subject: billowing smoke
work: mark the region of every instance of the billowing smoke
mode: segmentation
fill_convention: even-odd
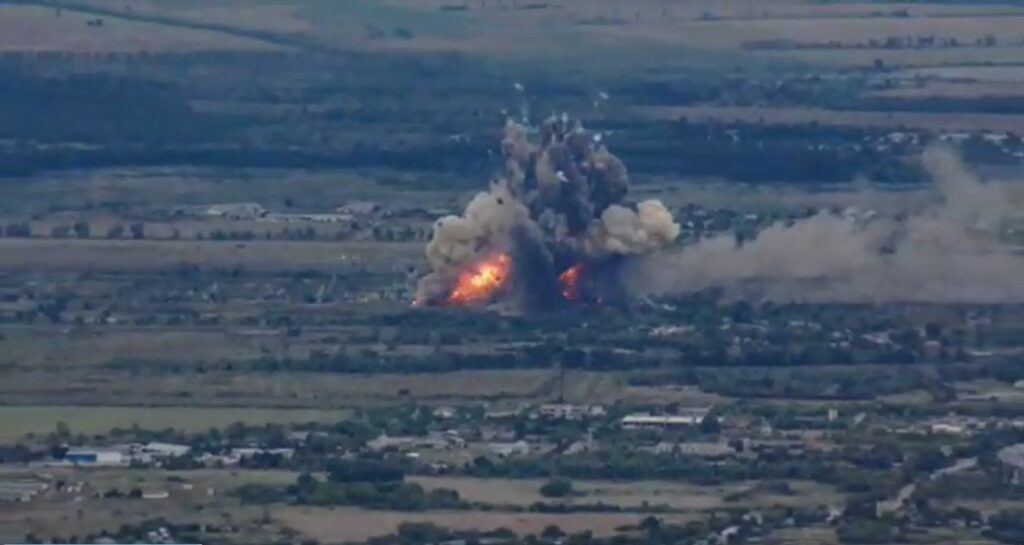
[[[564,116],[547,119],[537,130],[509,121],[501,144],[504,166],[502,175],[491,182],[489,188],[472,199],[462,216],[448,216],[437,221],[426,253],[433,272],[421,279],[417,291],[418,304],[441,304],[452,301],[453,290],[461,296],[474,290],[489,290],[504,282],[506,261],[494,256],[510,256],[512,288],[502,290],[524,305],[556,295],[559,275],[578,264],[598,269],[603,262],[618,262],[618,257],[648,254],[673,242],[681,230],[660,200],[643,201],[634,207],[623,202],[629,190],[628,172],[624,164],[606,148],[600,135],[585,130],[580,123]]]
[[[982,182],[965,167],[957,155],[948,149],[937,147],[925,151],[921,161],[934,180],[936,198],[933,204],[904,218],[879,218],[851,210],[839,214],[823,212],[799,222],[772,225],[747,242],[740,244],[732,234],[706,238],[681,250],[630,262],[626,277],[633,292],[650,295],[695,292],[710,288],[723,289],[727,297],[785,302],[898,302],[987,303],[1024,302],[1024,255],[1000,238],[1001,231],[1021,212],[1008,197],[1008,186]]]

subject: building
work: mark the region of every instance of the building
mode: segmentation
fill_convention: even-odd
[[[654,446],[651,451],[657,454],[674,454],[699,457],[704,458],[721,458],[730,456],[736,453],[735,449],[729,445],[724,443],[698,442],[688,442],[680,443],[662,442]]]
[[[506,443],[492,443],[488,444],[488,449],[492,453],[502,458],[506,458],[521,455],[528,455],[531,451],[529,444],[525,441],[521,440],[516,442]]]
[[[267,221],[286,223],[345,223],[349,224],[355,222],[355,217],[350,214],[303,213],[267,213],[259,217]]]
[[[382,206],[377,203],[369,201],[354,201],[337,208],[336,212],[340,214],[347,214],[355,216],[377,214],[382,210]]]
[[[412,436],[390,437],[384,434],[367,442],[366,446],[370,451],[378,452],[393,450],[405,451],[410,450],[439,450],[460,449],[465,447],[466,443],[458,433],[451,431],[446,432],[429,432],[425,437]]]
[[[208,206],[204,212],[206,216],[238,220],[250,220],[259,218],[265,216],[268,212],[261,204],[250,202],[244,202],[242,203],[232,203],[216,204]]]
[[[64,462],[81,466],[112,466],[127,465],[129,460],[122,452],[114,450],[82,449],[71,449],[64,455]]]
[[[192,449],[189,445],[154,442],[141,446],[140,451],[143,454],[155,458],[162,458],[179,457],[184,456],[190,453]]]
[[[432,414],[434,418],[446,420],[455,418],[458,414],[458,412],[455,408],[447,406],[443,406],[435,409]]]
[[[267,455],[280,456],[286,459],[291,459],[294,455],[294,448],[271,448],[247,447],[245,448],[235,448],[231,450],[231,456],[238,459],[252,457],[258,455]]]
[[[537,411],[537,415],[542,418],[553,420],[580,420],[586,417],[599,417],[605,415],[605,409],[601,406],[578,405],[566,404],[546,404],[540,406]]]
[[[1004,466],[1007,472],[1007,480],[1013,484],[1019,484],[1024,481],[1024,443],[1019,443],[1002,449],[998,452],[997,457]]]
[[[699,425],[710,412],[710,407],[705,408],[690,408],[680,409],[677,414],[667,415],[633,414],[625,416],[620,422],[623,428],[630,429],[664,429]]]

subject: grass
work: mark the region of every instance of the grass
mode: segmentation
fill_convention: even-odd
[[[238,421],[253,425],[313,422],[335,422],[348,418],[351,414],[346,410],[266,409],[190,407],[132,407],[94,406],[90,407],[62,406],[0,406],[0,441],[13,441],[23,438],[30,433],[41,434],[53,431],[59,422],[66,423],[73,433],[94,434],[105,433],[116,427],[127,428],[136,425],[145,429],[157,429],[174,428],[189,432],[205,431],[212,427],[225,427]]]
[[[394,534],[401,523],[427,522],[451,529],[484,531],[502,528],[508,528],[519,534],[540,534],[546,526],[555,525],[570,534],[589,530],[600,537],[615,534],[618,528],[625,525],[635,525],[648,515],[636,513],[589,513],[555,514],[487,512],[444,512],[416,513],[373,511],[345,508],[334,509],[282,507],[271,510],[272,518],[307,537],[326,543],[337,543],[366,540],[372,537]],[[668,522],[684,523],[692,518],[685,515],[668,515],[661,518]]]
[[[58,16],[53,9],[39,7],[2,5],[0,9],[0,51],[70,51],[79,53],[144,51],[155,52],[178,52],[220,50],[266,50],[275,48],[257,41],[214,32],[170,27],[161,25],[106,18],[102,27],[89,26],[87,22],[97,17],[65,10]]]
[[[835,504],[842,496],[827,486],[807,481],[792,481],[788,483],[795,492],[791,495],[776,495],[758,491],[747,494],[739,501],[727,502],[726,496],[753,490],[757,482],[740,482],[719,486],[703,486],[667,481],[636,481],[624,482],[602,481],[574,481],[574,489],[583,496],[568,502],[601,503],[619,506],[626,510],[663,505],[686,512],[738,507],[756,508],[773,505],[792,506],[815,506]],[[541,496],[539,490],[545,480],[483,479],[455,477],[418,477],[413,480],[428,489],[443,488],[457,490],[464,499],[499,505],[524,507],[539,501],[551,501]]]
[[[1015,132],[1024,124],[1024,115],[965,113],[880,112],[874,111],[840,111],[802,107],[777,108],[697,106],[672,106],[668,107],[639,107],[634,110],[640,115],[653,119],[677,119],[684,116],[692,121],[704,121],[713,120],[729,122],[735,121],[770,124],[802,124],[816,121],[822,125],[893,128],[907,127],[946,131],[978,131]]]
[[[185,410],[185,415],[227,410],[226,421],[248,413],[236,407],[251,407],[254,415],[273,415],[278,408],[287,407],[280,418],[291,420],[304,414],[298,409],[323,409],[310,414],[330,416],[335,409],[402,403],[414,399],[423,403],[518,402],[549,398],[551,372],[531,371],[470,371],[436,375],[386,375],[360,376],[314,373],[279,373],[275,374],[237,373],[206,373],[201,381],[197,381],[194,374],[167,374],[151,376],[87,369],[56,373],[8,372],[5,383],[0,386],[0,398],[16,406],[52,404],[56,398],[67,404],[104,407],[116,403],[129,407],[118,417],[120,410],[83,409],[93,415],[131,421],[136,407],[163,405],[167,409],[139,409],[142,414],[161,414],[172,420],[177,409]],[[43,415],[27,426],[30,430],[39,428],[42,420],[44,430],[50,430],[63,414],[75,414],[75,409],[27,410],[26,415]],[[19,433],[26,427],[16,423],[11,426]],[[0,406],[0,419],[5,414]]]
[[[283,272],[315,268],[324,271],[348,271],[352,263],[369,263],[414,264],[422,259],[423,243],[327,242],[254,241],[250,242],[91,240],[61,239],[1,239],[0,244],[0,271],[9,272],[40,271],[59,272],[163,272],[179,270],[182,265],[194,265],[202,269],[220,270],[241,267],[248,271]]]

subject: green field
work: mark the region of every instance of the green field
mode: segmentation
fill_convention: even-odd
[[[0,441],[18,440],[31,433],[40,434],[54,430],[59,421],[67,424],[72,433],[94,434],[107,432],[116,427],[126,428],[136,425],[144,429],[158,429],[173,428],[189,432],[204,431],[212,427],[222,428],[238,421],[251,425],[311,422],[332,422],[349,418],[350,412],[343,410],[317,410],[165,407],[127,407],[15,406],[0,407]]]

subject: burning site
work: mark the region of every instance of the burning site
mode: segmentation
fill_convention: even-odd
[[[654,253],[672,243],[681,229],[661,201],[647,200],[634,204],[628,203],[629,181],[626,165],[608,150],[600,134],[587,131],[581,123],[564,115],[547,119],[538,129],[509,121],[500,147],[504,162],[502,173],[470,201],[462,216],[447,216],[436,221],[426,252],[432,271],[418,282],[415,306],[500,307],[511,311],[549,310],[571,303],[595,303],[626,298],[621,277],[623,266],[631,257]]]
[[[983,182],[966,167],[953,149],[928,147],[918,159],[931,180],[931,205],[894,216],[866,216],[852,208],[840,213],[820,211],[812,217],[766,226],[750,241],[738,241],[733,232],[711,235],[679,246],[680,226],[660,200],[630,203],[627,167],[605,146],[601,136],[564,115],[550,118],[536,129],[509,121],[500,147],[505,166],[486,190],[474,196],[462,215],[439,218],[425,252],[433,272],[419,280],[415,306],[491,307],[518,312],[553,309],[572,304],[623,303],[631,298],[689,293],[718,288],[736,299],[787,302],[897,302],[920,301],[978,302],[1019,301],[1023,296],[1020,249],[1006,243],[1001,234],[1019,213],[1005,184]]]

